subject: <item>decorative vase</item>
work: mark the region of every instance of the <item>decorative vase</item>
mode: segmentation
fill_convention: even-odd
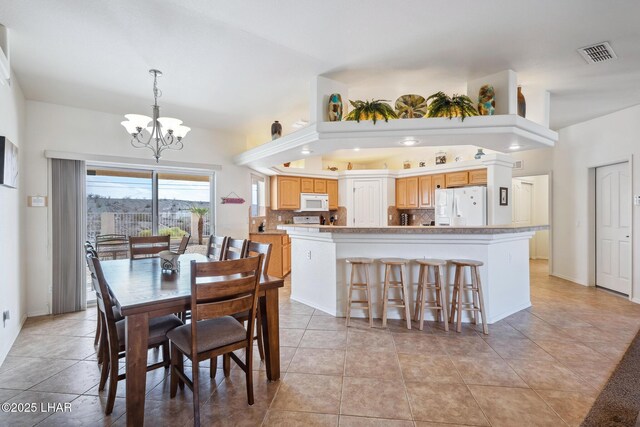
[[[282,166],[286,167],[290,167],[291,162],[287,162],[282,164],[284,165]]]
[[[271,134],[272,140],[279,139],[282,135],[282,125],[276,120],[271,126]]]
[[[410,169],[411,167],[411,162],[409,160],[405,160],[403,164],[403,168],[406,169]]]
[[[401,96],[395,101],[395,110],[399,118],[421,118],[426,115],[428,106],[425,98],[419,95],[410,94]]]
[[[485,156],[485,153],[484,153],[482,148],[478,148],[478,150],[474,157],[474,158],[478,160]]]
[[[438,165],[442,164],[446,164],[446,152],[441,151],[436,153],[435,164]]]
[[[330,122],[342,121],[343,115],[343,106],[342,99],[340,94],[334,93],[329,96],[328,111],[328,118]]]
[[[347,169],[348,170],[352,170],[353,167],[351,162],[348,162]]]
[[[493,86],[486,84],[480,88],[478,99],[478,111],[480,115],[494,115],[495,111],[495,92]]]
[[[524,96],[522,93],[521,86],[518,86],[517,93],[517,109],[518,115],[524,118],[526,117],[526,101]]]

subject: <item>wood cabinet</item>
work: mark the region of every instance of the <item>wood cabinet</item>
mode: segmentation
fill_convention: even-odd
[[[312,178],[301,178],[301,193],[313,193],[314,191],[314,179]]]
[[[429,208],[433,207],[433,190],[432,186],[433,178],[431,175],[428,175],[419,177],[419,208]]]
[[[271,209],[276,210],[296,210],[300,209],[301,178],[298,177],[282,176],[271,177]]]
[[[272,245],[272,249],[269,263],[267,271],[267,274],[282,278],[291,272],[291,242],[287,234],[276,234],[250,233],[250,240],[262,243],[269,243]]]
[[[329,210],[338,210],[338,180],[326,180],[326,188],[329,200]]]
[[[447,173],[445,176],[445,182],[446,188],[455,187],[465,186],[469,184],[468,174],[467,170],[459,172]]]
[[[468,181],[469,185],[487,185],[487,169],[478,169],[476,170],[472,170],[468,171]]]
[[[322,194],[326,194],[327,192],[327,180],[323,179],[314,179],[313,182],[313,192],[315,193]]]
[[[418,177],[410,177],[408,178],[404,178],[396,179],[396,208],[401,209],[411,209],[419,207],[419,182]]]

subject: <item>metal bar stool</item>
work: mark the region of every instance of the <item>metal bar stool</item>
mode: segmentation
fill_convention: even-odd
[[[411,330],[411,318],[408,300],[408,292],[406,279],[405,266],[410,261],[400,258],[384,258],[379,261],[385,266],[385,273],[383,297],[383,306],[382,321],[383,327],[386,327],[387,319],[387,311],[389,307],[405,308],[405,316],[407,324],[407,328]],[[396,288],[400,290],[400,298],[388,298],[388,290]],[[391,280],[394,268],[399,272],[400,280]]]
[[[486,322],[486,318],[483,294],[478,268],[484,264],[480,261],[470,260],[451,260],[449,261],[455,268],[455,276],[453,286],[453,290],[450,315],[449,320],[451,323],[456,318],[456,331],[461,333],[462,311],[472,311],[472,316],[473,324],[477,324],[477,318],[478,312],[481,316],[484,334],[488,334],[488,327]],[[471,284],[464,284],[465,280],[465,269],[467,266],[470,270],[471,280]],[[472,302],[462,302],[464,292],[471,292],[472,296]]]
[[[349,258],[345,261],[351,265],[351,271],[348,295],[348,301],[346,319],[346,326],[350,326],[351,310],[353,308],[368,310],[368,312],[370,327],[373,327],[373,316],[371,306],[370,279],[369,278],[369,265],[373,263],[373,260],[369,258]],[[353,300],[353,291],[364,291],[366,300]],[[358,275],[358,269],[363,270],[364,274],[365,282],[356,282]],[[354,303],[360,305],[353,306]]]
[[[436,259],[416,259],[415,261],[419,266],[419,277],[415,309],[414,320],[419,321],[419,329],[423,331],[424,315],[425,309],[435,310],[437,314],[437,319],[443,321],[445,331],[449,331],[448,322],[446,293],[445,291],[446,287],[444,277],[444,271],[448,261]],[[431,290],[435,291],[435,300],[426,299],[426,294]],[[433,282],[429,282],[429,274],[432,273],[434,278]]]

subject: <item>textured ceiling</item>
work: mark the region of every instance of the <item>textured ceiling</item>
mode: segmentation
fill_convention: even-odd
[[[555,129],[640,103],[640,2],[632,0],[605,2],[598,0],[501,0],[440,2],[420,0],[391,1],[283,0],[211,1],[197,0],[1,0],[0,22],[11,29],[12,64],[27,98],[121,114],[132,112],[149,114],[152,101],[149,68],[160,68],[165,74],[160,81],[162,114],[182,118],[187,125],[234,130],[260,141],[269,139],[269,124],[277,118],[287,125],[308,115],[309,82],[320,74],[347,82],[357,95],[390,96],[412,91],[426,95],[438,89],[463,90],[467,80],[509,68],[517,71],[522,84],[546,87],[551,93],[551,125]],[[606,64],[587,65],[575,49],[601,41],[609,41],[620,59]]]

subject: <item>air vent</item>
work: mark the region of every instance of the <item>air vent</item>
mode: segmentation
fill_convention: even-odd
[[[608,42],[603,42],[597,44],[585,47],[578,49],[578,51],[588,64],[593,64],[605,62],[617,59],[617,56],[613,50]]]
[[[523,160],[516,160],[513,165],[513,169],[518,170],[522,170],[523,168]]]

